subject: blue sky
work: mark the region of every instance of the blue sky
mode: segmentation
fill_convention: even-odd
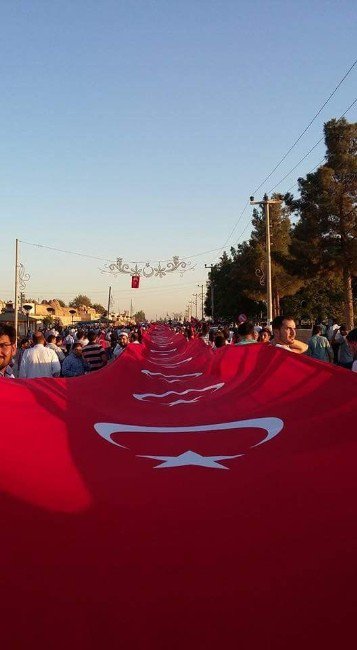
[[[353,1],[246,2],[234,1],[109,1],[0,1],[0,56],[1,84],[0,125],[1,143],[0,210],[2,225],[0,275],[0,298],[12,297],[14,238],[106,258],[122,257],[130,261],[169,259],[172,255],[191,256],[223,246],[234,226],[238,224],[228,246],[250,236],[250,208],[240,217],[245,202],[302,131],[356,58],[355,33],[357,6]],[[127,307],[132,297],[135,309],[143,308],[149,317],[183,310],[206,276],[204,265],[215,261],[216,252],[195,257],[196,269],[183,275],[143,281],[138,291],[130,289],[129,277],[112,278],[99,272],[100,262],[21,244],[21,259],[31,276],[26,295],[40,298],[61,297],[67,301],[78,293],[87,293],[93,300],[105,303],[108,287],[112,283],[115,309]],[[271,190],[321,136],[323,122],[342,114],[356,96],[357,65],[304,137],[258,194]],[[324,148],[322,144],[277,189],[284,192],[323,158]],[[356,121],[356,105],[345,117]]]

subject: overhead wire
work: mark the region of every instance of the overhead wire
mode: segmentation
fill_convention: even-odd
[[[45,249],[57,252],[79,256],[84,258],[93,259],[100,261],[110,262],[111,263],[115,262],[115,258],[107,258],[95,256],[79,252],[53,247],[47,245],[19,240],[20,243],[27,245]],[[180,258],[182,260],[192,259],[201,256],[220,250],[220,248],[212,249],[198,253]],[[172,258],[167,259],[155,260],[150,262],[150,265],[154,264],[171,262]],[[131,264],[147,264],[148,260],[143,261],[131,261],[127,263]]]
[[[269,190],[269,195],[305,160],[316,148],[324,139],[323,135],[299,161],[280,181]],[[245,211],[250,201],[247,201],[234,228],[223,246],[220,251],[224,249],[232,235],[235,231],[239,220]],[[341,114],[340,119],[346,115],[357,102],[357,98],[355,98],[345,111]],[[249,225],[249,221],[245,226],[243,230],[239,235],[238,240],[240,240],[247,229]],[[314,168],[306,173],[311,173],[317,169],[324,161],[324,157]],[[293,186],[288,189],[287,192],[291,191],[299,183],[295,182]],[[354,66],[357,62],[357,59],[351,67],[349,71],[351,71]]]
[[[295,141],[274,168],[254,191],[253,194],[257,192],[273,174],[279,167],[314,122],[348,76],[351,72],[357,63],[357,58],[350,67],[311,120]],[[210,253],[217,252],[216,259],[225,248],[236,230],[249,204],[248,199],[239,215],[237,220],[226,240],[221,247],[182,257],[182,261],[196,258]],[[20,240],[23,244],[67,254],[75,255],[80,257],[113,263],[115,260],[110,258],[106,258],[58,248],[36,243]],[[322,141],[325,137],[321,137],[315,144],[284,177],[269,190],[269,194],[280,185],[316,148]],[[155,260],[149,263],[151,264],[172,262],[172,258],[165,260]],[[354,106],[357,101],[357,97],[341,116],[342,117]],[[130,264],[147,264],[148,260],[144,261],[131,261]],[[249,223],[247,223],[239,237],[240,239],[248,227]],[[292,186],[295,187],[296,183]]]
[[[269,190],[269,194],[275,189],[299,166],[301,162],[303,162],[318,145],[324,140],[324,136],[322,136],[305,155],[299,161],[280,181]],[[357,98],[354,99],[354,100],[339,118],[340,119],[346,115],[357,102]],[[323,162],[324,158],[322,161]]]
[[[351,72],[357,63],[357,59],[356,59],[333,90],[314,116],[308,124],[288,150],[272,170],[261,183],[253,192],[254,195],[266,182],[274,173],[280,166],[290,153],[295,147],[305,134],[313,123],[317,118],[328,103]]]

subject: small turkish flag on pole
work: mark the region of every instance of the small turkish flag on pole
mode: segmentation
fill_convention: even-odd
[[[130,279],[132,279],[132,283],[131,284],[132,288],[137,289],[139,288],[140,278],[140,276],[139,275],[135,275]]]

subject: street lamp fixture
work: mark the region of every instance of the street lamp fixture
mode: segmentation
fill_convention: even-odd
[[[72,325],[73,327],[74,315],[75,313],[76,315],[76,310],[74,309],[70,309],[69,312],[71,314],[72,318]]]
[[[26,315],[26,335],[28,335],[29,331],[29,317],[30,311],[31,311],[33,306],[30,304],[23,304],[22,307],[24,311],[25,309]]]

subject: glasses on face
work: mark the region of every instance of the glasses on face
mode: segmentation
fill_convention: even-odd
[[[0,350],[4,350],[8,347],[11,347],[12,345],[12,343],[0,343]]]

